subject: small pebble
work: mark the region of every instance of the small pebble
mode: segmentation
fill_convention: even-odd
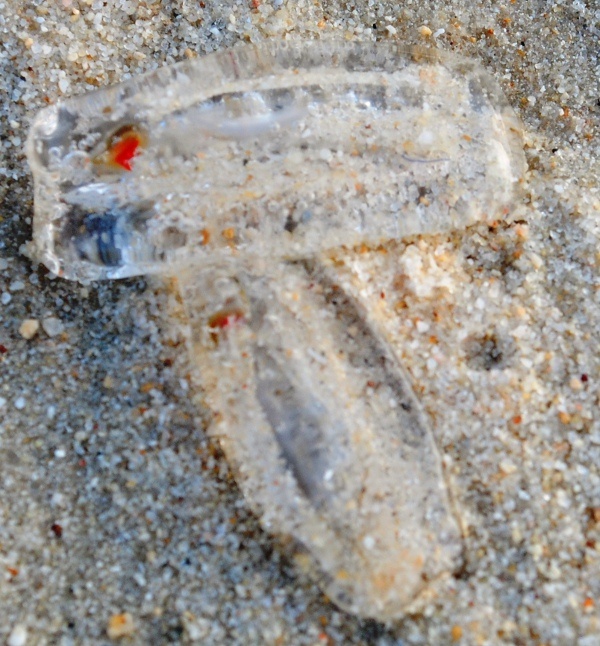
[[[21,396],[22,397],[19,397],[15,400],[14,405],[17,410],[21,410],[25,408],[26,404],[26,402],[25,398]]]
[[[6,305],[11,302],[12,297],[9,292],[4,292],[0,297],[0,301],[2,305]]]
[[[132,635],[135,631],[135,625],[132,617],[130,613],[127,612],[113,615],[109,620],[107,630],[107,634],[110,639],[117,639]]]
[[[582,390],[583,386],[583,382],[577,377],[572,377],[569,383],[571,389],[576,390]]]
[[[29,340],[33,338],[37,333],[40,326],[39,322],[35,319],[25,319],[21,324],[19,328],[19,334],[25,339]]]
[[[432,30],[428,27],[425,24],[418,29],[422,37],[430,37],[432,34]]]
[[[46,333],[50,337],[54,337],[60,334],[64,331],[64,326],[61,320],[55,317],[49,317],[42,320],[42,327]]]
[[[517,470],[517,466],[513,464],[510,460],[506,459],[502,459],[500,463],[500,469],[504,474],[509,475],[516,472]]]
[[[7,646],[25,646],[27,639],[27,630],[25,626],[17,624],[13,629],[8,638]]]

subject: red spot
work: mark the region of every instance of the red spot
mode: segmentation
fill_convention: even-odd
[[[240,310],[232,309],[230,310],[222,310],[212,315],[208,322],[208,326],[212,329],[226,329],[244,320],[244,313]]]
[[[128,171],[132,170],[131,161],[136,154],[141,143],[140,139],[137,134],[130,132],[124,135],[114,143],[110,151],[113,162]]]
[[[8,350],[7,349],[4,345],[0,344],[0,354],[4,354],[7,353]]]
[[[588,382],[588,378],[589,379],[587,374],[582,374],[581,377],[581,381],[584,383]]]
[[[79,467],[85,467],[87,464],[87,462],[84,458],[80,459],[78,463]]]
[[[51,529],[54,534],[57,538],[61,538],[63,533],[63,529],[61,525],[57,523],[53,523],[51,527]]]

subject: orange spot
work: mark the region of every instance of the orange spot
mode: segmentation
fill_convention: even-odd
[[[379,591],[383,593],[387,593],[391,588],[394,584],[395,578],[395,574],[392,572],[384,572],[380,571],[373,576],[372,581],[375,588]]]
[[[558,414],[558,417],[561,423],[565,424],[569,424],[570,420],[571,422],[571,417],[568,413],[564,411],[560,411]]]
[[[201,232],[202,240],[202,245],[206,245],[209,243],[210,239],[210,233],[207,229],[203,229]]]
[[[594,602],[592,598],[589,597],[584,600],[583,605],[584,609],[587,611],[593,610],[594,606]]]
[[[462,638],[463,632],[462,628],[458,625],[454,625],[451,630],[451,634],[453,642],[454,641],[458,641]]]
[[[222,232],[223,237],[227,239],[228,240],[233,240],[235,237],[235,229],[232,227],[225,229]]]

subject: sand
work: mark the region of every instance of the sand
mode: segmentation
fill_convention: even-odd
[[[0,640],[10,644],[102,644],[121,639],[130,644],[549,644],[600,644],[600,428],[598,408],[600,317],[598,286],[600,83],[600,12],[595,2],[471,2],[337,3],[189,2],[63,1],[41,4],[2,0],[0,6]],[[174,291],[156,281],[134,279],[83,286],[57,279],[23,255],[21,246],[31,237],[32,187],[22,148],[29,124],[38,109],[65,96],[85,92],[160,66],[250,39],[329,36],[367,40],[395,40],[455,51],[479,59],[501,85],[525,126],[528,169],[523,199],[507,221],[491,227],[478,225],[453,235],[417,237],[364,253],[347,253],[341,257],[362,296],[376,307],[430,420],[463,528],[466,562],[444,597],[435,597],[418,613],[387,627],[338,611],[262,529],[247,507],[218,448],[204,433],[206,414],[191,403],[189,371],[182,331],[169,320]]]

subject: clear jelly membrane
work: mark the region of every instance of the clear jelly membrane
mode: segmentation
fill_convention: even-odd
[[[343,246],[375,245],[415,234],[433,233],[504,218],[513,206],[524,168],[520,125],[496,84],[478,64],[453,55],[404,49],[395,45],[322,42],[278,42],[255,46],[247,45],[162,69],[114,87],[64,101],[41,112],[31,130],[27,150],[35,182],[34,255],[59,276],[82,281],[154,273],[177,276],[192,330],[190,349],[203,399],[214,413],[210,432],[220,440],[246,497],[268,532],[292,538],[297,562],[312,572],[332,600],[353,613],[386,621],[400,617],[461,565],[462,541],[428,422],[373,310],[347,287],[326,253]]]
[[[408,52],[391,45],[307,42],[246,46],[162,69],[124,84],[68,100],[42,111],[32,127],[27,152],[35,180],[36,204],[33,253],[59,275],[80,280],[123,277],[143,273],[172,271],[180,263],[216,261],[235,257],[307,258],[336,247],[379,243],[417,233],[430,233],[503,217],[512,204],[514,189],[524,167],[519,125],[493,80],[475,63],[445,54]]]

